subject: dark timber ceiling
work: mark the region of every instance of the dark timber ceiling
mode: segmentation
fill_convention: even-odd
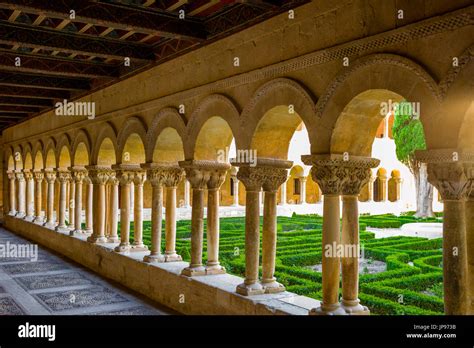
[[[246,28],[278,14],[308,2],[308,0],[281,1],[277,0],[200,0],[194,1],[176,0],[0,0],[0,130],[52,108],[58,100],[77,98],[138,72]],[[127,56],[130,60],[130,67],[123,64]],[[184,12],[184,19],[179,17]]]

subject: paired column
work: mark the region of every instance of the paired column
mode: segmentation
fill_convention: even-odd
[[[307,178],[305,177],[301,177],[300,180],[301,185],[300,189],[300,204],[305,204],[306,202],[306,186]]]
[[[119,182],[120,188],[120,198],[121,202],[120,211],[120,223],[121,227],[120,236],[120,244],[115,249],[116,252],[129,253],[130,249],[130,226],[131,204],[130,186],[132,185],[134,177],[134,173],[137,168],[131,165],[122,165],[111,166],[116,172],[116,176]]]
[[[184,180],[184,206],[185,208],[189,208],[190,206],[190,184],[188,180]]]
[[[257,166],[252,167],[245,163],[239,164],[235,164],[240,167],[237,175],[244,185],[246,189],[245,239],[245,257],[246,263],[245,278],[243,283],[237,286],[236,292],[246,296],[259,294],[280,292],[285,290],[283,286],[277,282],[274,276],[275,269],[276,247],[276,194],[278,187],[286,181],[287,177],[287,168],[291,168],[292,162],[266,159],[258,159]],[[259,283],[259,260],[260,238],[259,215],[260,217],[260,194],[263,186],[265,194],[262,241],[262,281]]]
[[[44,178],[44,173],[40,170],[34,170],[33,175],[34,175],[35,185],[35,209],[34,216],[35,214],[34,222],[39,224],[43,224],[44,222],[44,218],[42,214],[42,185]]]
[[[105,236],[105,223],[106,219],[105,202],[106,198],[105,189],[105,185],[113,173],[110,167],[104,166],[94,165],[92,166],[87,166],[88,175],[93,185],[93,230],[92,235],[88,237],[87,242],[98,244],[107,242],[107,238]]]
[[[443,228],[443,250],[444,294],[445,313],[449,315],[462,315],[471,313],[472,303],[469,294],[472,275],[469,271],[468,251],[472,244],[472,235],[467,236],[467,232],[472,233],[472,220],[466,220],[472,218],[472,205],[466,201],[474,187],[474,154],[468,154],[459,150],[445,149],[447,150],[438,150],[418,151],[416,155],[417,159],[428,164],[428,179],[439,191],[444,203]],[[456,161],[449,160],[456,157]],[[473,255],[469,255],[471,261]]]
[[[281,185],[280,190],[280,205],[286,205],[287,203],[286,185],[286,181]]]
[[[85,212],[86,216],[84,217],[86,218],[85,231],[83,231],[87,234],[92,234],[93,230],[93,186],[92,182],[88,176],[84,179],[84,181],[86,185],[86,205]]]
[[[60,184],[59,201],[58,222],[58,226],[56,227],[56,231],[61,232],[70,232],[66,224],[66,217],[67,195],[67,185],[71,178],[70,174],[67,170],[58,169],[58,180]]]
[[[16,174],[16,178],[18,183],[18,211],[15,217],[24,218],[26,214],[26,201],[25,197],[26,185],[24,174],[21,170],[17,170],[15,174]]]
[[[67,206],[68,212],[68,222],[69,228],[70,228],[72,232],[75,228],[75,198],[76,184],[71,174],[68,183],[69,190]]]
[[[10,170],[12,171],[7,171],[7,173],[9,181],[9,215],[11,216],[15,216],[17,212],[16,188],[16,175],[14,170]]]
[[[26,213],[25,220],[30,221],[30,222],[34,220],[35,216],[34,215],[34,193],[35,195],[34,189],[35,185],[34,184],[34,175],[32,171],[30,170],[24,170],[24,174],[26,182]]]
[[[237,177],[237,175],[232,175],[231,180],[232,178],[233,192],[233,206],[239,206],[239,181]]]
[[[83,167],[73,167],[69,169],[71,169],[72,175],[72,180],[74,181],[75,191],[74,199],[73,203],[75,216],[73,229],[70,233],[70,235],[78,234],[82,234],[84,232],[82,228],[82,199],[83,183],[87,176],[87,170]]]
[[[359,305],[358,294],[358,266],[359,250],[357,197],[364,181],[368,180],[370,168],[379,164],[378,160],[364,157],[352,156],[350,160],[338,154],[302,156],[303,162],[308,165],[312,165],[311,174],[313,179],[319,186],[324,196],[323,211],[322,244],[322,292],[323,297],[320,307],[311,310],[310,314],[323,315],[368,314],[368,309]],[[341,265],[340,248],[344,250],[351,250],[350,254],[342,256],[343,288],[343,307],[339,302],[340,263]],[[342,242],[340,234],[340,194],[344,194],[343,219]],[[347,248],[346,244],[350,244],[353,248]]]
[[[54,189],[56,178],[56,172],[52,169],[44,169],[44,174],[46,179],[47,185],[47,212],[46,221],[44,226],[52,229],[55,228],[54,205]]]
[[[112,174],[108,182],[109,186],[109,196],[108,200],[110,205],[108,211],[108,222],[107,226],[108,230],[107,232],[108,238],[108,243],[116,243],[120,242],[118,235],[118,222],[119,200],[119,180],[117,179],[115,174]]]
[[[184,170],[181,168],[176,166],[174,167],[166,168],[163,183],[166,191],[165,224],[165,237],[166,241],[165,248],[165,257],[164,261],[167,262],[182,261],[182,257],[176,253],[176,223],[177,187],[179,183],[184,177]]]
[[[143,244],[143,186],[146,179],[146,172],[142,170],[136,170],[135,173],[133,182],[134,184],[134,202],[133,206],[134,214],[134,241],[131,247],[134,251],[145,251],[149,248]]]

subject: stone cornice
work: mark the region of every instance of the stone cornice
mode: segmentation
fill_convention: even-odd
[[[187,160],[185,161],[179,161],[178,163],[181,168],[188,169],[192,169],[213,170],[229,170],[232,166],[228,163],[209,160]]]
[[[464,162],[474,162],[474,152],[465,151],[460,149],[451,148],[449,149],[421,150],[417,150],[415,153],[415,156],[418,161],[425,163],[441,163]]]
[[[292,161],[278,159],[272,158],[257,157],[255,162],[254,164],[246,162],[232,162],[233,166],[242,168],[243,167],[264,167],[279,168],[288,169],[292,167],[293,163]]]
[[[347,57],[357,57],[383,51],[383,49],[403,44],[411,40],[415,40],[445,32],[473,24],[473,18],[474,6],[469,6],[443,15],[430,18],[368,37],[358,39],[332,47],[319,50],[264,67],[209,83],[182,91],[159,97],[153,100],[144,102],[122,109],[124,117],[141,113],[150,110],[159,109],[174,104],[178,100],[186,100],[197,96],[221,92],[226,89],[236,87],[241,85],[284,76],[289,73]],[[29,141],[39,139],[46,136],[64,132],[71,128],[85,128],[90,124],[90,120],[82,120],[43,133],[39,136],[35,135],[27,137]],[[117,110],[113,110],[107,113],[98,116],[99,122],[105,122],[117,116]],[[9,145],[23,142],[24,138],[4,143]],[[449,88],[449,84],[443,88]]]

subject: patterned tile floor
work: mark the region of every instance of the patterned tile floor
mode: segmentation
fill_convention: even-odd
[[[12,248],[31,248],[32,243],[0,227],[0,315],[146,315],[155,315],[176,314],[171,310],[150,302],[116,284],[106,280],[86,269],[39,246],[37,250],[37,261],[30,253],[28,258],[15,257],[12,253]]]

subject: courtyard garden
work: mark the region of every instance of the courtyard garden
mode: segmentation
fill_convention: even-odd
[[[404,223],[417,222],[441,222],[441,217],[418,219],[409,213],[399,217],[392,215],[361,215],[360,222],[361,259],[360,266],[360,301],[369,308],[373,314],[394,315],[432,315],[443,314],[442,238],[430,239],[419,237],[396,236],[377,238],[367,228],[400,228]],[[315,215],[295,215],[291,217],[278,217],[277,265],[275,275],[288,291],[321,300],[321,257],[322,217]],[[244,229],[245,221],[243,217],[220,219],[220,261],[229,273],[243,277],[245,270],[245,240]],[[176,249],[186,262],[190,260],[190,220],[185,220],[177,222],[177,236]],[[151,247],[150,232],[150,222],[144,222],[144,243]],[[204,260],[206,260],[206,239],[204,239]]]

